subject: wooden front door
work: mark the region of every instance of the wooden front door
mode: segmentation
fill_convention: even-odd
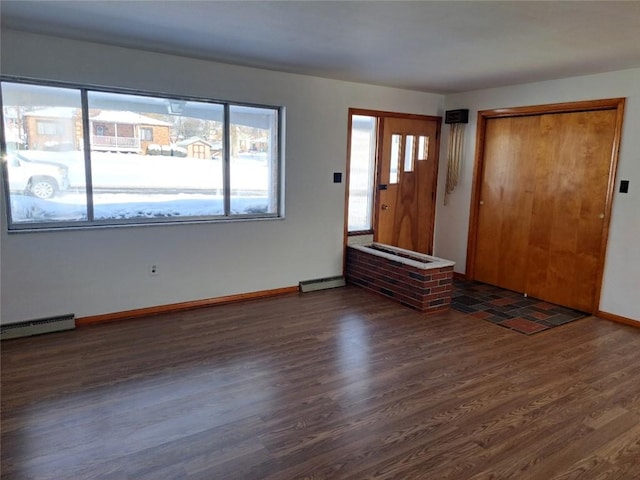
[[[477,227],[472,278],[477,280],[527,294],[533,297],[588,312],[597,311],[604,257],[621,117],[621,111],[615,108],[490,118],[485,121],[479,192],[475,199]]]
[[[432,254],[438,155],[438,139],[440,124],[439,119],[415,119],[384,117],[382,121],[382,136],[379,148],[378,193],[376,203],[376,224],[374,230],[374,241],[422,253]]]

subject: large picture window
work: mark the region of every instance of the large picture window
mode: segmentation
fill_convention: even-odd
[[[36,84],[9,80],[1,82],[3,172],[10,230],[100,225],[112,225],[279,217],[281,213],[280,174],[282,168],[280,134],[281,109],[276,107],[239,105],[205,99],[175,98],[97,90],[85,88]]]

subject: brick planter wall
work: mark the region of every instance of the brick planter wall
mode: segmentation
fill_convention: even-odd
[[[451,301],[453,278],[453,265],[430,268],[427,263],[427,268],[420,268],[360,250],[350,246],[347,248],[346,277],[347,281],[388,297],[399,302],[404,305],[422,312],[436,312],[448,309]]]

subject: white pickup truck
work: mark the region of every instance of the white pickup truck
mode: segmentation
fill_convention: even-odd
[[[4,161],[6,166],[5,173],[7,177],[9,188],[12,193],[16,193],[29,194],[42,199],[48,199],[52,198],[57,194],[63,192],[69,188],[68,169],[67,167],[58,163],[28,160],[17,153],[11,153],[4,156]]]

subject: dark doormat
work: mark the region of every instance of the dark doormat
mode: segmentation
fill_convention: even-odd
[[[552,304],[511,291],[478,282],[454,279],[451,307],[456,310],[518,332],[529,335],[550,329],[588,316],[588,314],[565,307]]]

